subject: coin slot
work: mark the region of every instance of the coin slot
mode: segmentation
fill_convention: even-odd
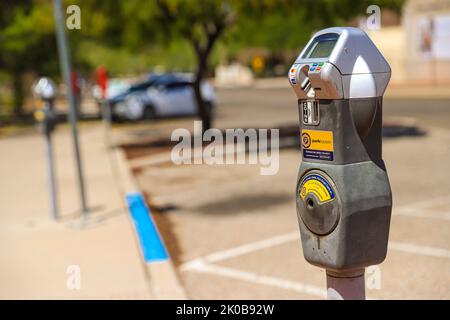
[[[319,106],[318,101],[314,100],[307,100],[303,102],[302,107],[303,123],[306,125],[318,125],[320,122]]]

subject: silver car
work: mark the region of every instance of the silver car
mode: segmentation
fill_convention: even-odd
[[[113,111],[114,115],[125,120],[147,120],[162,117],[167,117],[193,115],[197,114],[197,107],[192,79],[192,75],[179,75],[163,78],[165,81],[156,81],[145,90],[135,92],[128,94],[124,100],[115,104]],[[215,106],[216,98],[213,87],[205,80],[201,85],[201,92],[206,105],[212,113]]]

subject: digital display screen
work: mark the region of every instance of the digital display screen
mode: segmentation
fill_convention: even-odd
[[[328,57],[331,53],[339,37],[339,34],[331,33],[325,34],[316,37],[307,49],[301,59],[316,58],[324,58]]]

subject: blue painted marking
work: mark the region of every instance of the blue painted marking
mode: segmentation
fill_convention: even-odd
[[[315,67],[311,67],[310,70],[310,71],[314,71],[315,69]]]
[[[314,67],[318,66],[318,63],[313,63],[312,66]]]
[[[151,216],[151,212],[147,206],[141,193],[137,192],[135,193],[129,193],[126,195],[129,211],[131,215],[139,238],[145,262],[149,262],[164,261],[169,259],[167,251],[162,240],[155,224]]]

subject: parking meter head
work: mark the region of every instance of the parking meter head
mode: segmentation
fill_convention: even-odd
[[[34,117],[38,124],[39,131],[47,135],[54,131],[56,124],[56,116],[53,109],[53,101],[56,97],[57,91],[55,83],[49,78],[44,77],[39,79],[34,83],[32,87],[33,95],[37,98],[36,105],[36,109],[34,113]]]
[[[316,33],[303,49],[292,66],[289,72],[290,83],[299,99],[315,98],[320,99],[341,99],[377,97],[382,96],[390,79],[391,71],[390,66],[365,32],[357,28],[347,27],[336,27],[322,30]]]
[[[57,92],[57,88],[55,84],[51,79],[46,77],[42,77],[35,82],[32,87],[33,93],[39,98],[45,101],[52,100],[56,97]]]
[[[316,33],[301,52],[289,71],[289,81],[298,98],[299,119],[302,159],[297,179],[296,197],[297,213],[304,256],[310,263],[325,268],[331,272],[345,274],[361,272],[361,268],[382,262],[386,256],[392,203],[391,191],[381,151],[382,127],[382,97],[390,78],[391,72],[389,65],[365,32],[357,28],[344,27],[326,29]]]

